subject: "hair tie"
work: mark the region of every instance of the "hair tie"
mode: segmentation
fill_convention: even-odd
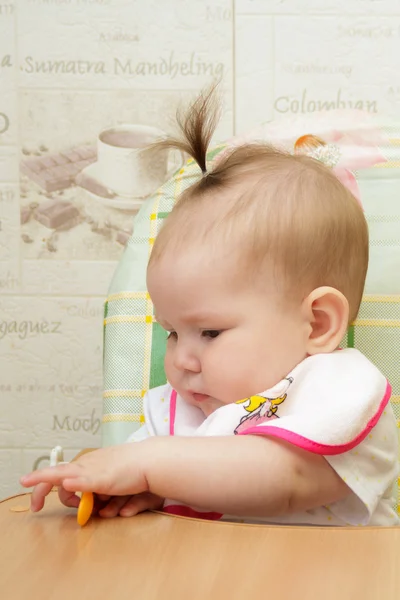
[[[321,138],[311,134],[307,134],[297,139],[294,145],[295,154],[304,154],[321,162],[330,168],[334,168],[339,163],[341,156],[341,151],[337,145],[324,142]]]

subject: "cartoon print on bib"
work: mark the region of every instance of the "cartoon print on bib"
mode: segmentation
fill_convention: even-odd
[[[279,407],[286,399],[288,390],[293,381],[293,377],[287,377],[281,382],[282,386],[276,386],[274,389],[275,394],[271,397],[271,390],[267,391],[236,402],[236,404],[243,404],[248,403],[244,408],[249,414],[242,417],[238,425],[234,431],[235,434],[239,434],[250,427],[259,425],[273,419],[279,418],[278,411]]]

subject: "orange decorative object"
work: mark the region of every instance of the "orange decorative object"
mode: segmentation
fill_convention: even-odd
[[[297,139],[294,145],[294,149],[295,153],[304,153],[310,150],[312,150],[320,146],[325,146],[326,144],[322,139],[314,135],[310,134],[307,134],[302,136]]]
[[[77,514],[77,520],[78,524],[82,527],[88,522],[92,513],[94,504],[94,496],[92,492],[84,492],[82,494]]]

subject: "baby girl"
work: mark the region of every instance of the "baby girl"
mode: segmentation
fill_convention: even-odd
[[[72,463],[35,471],[21,480],[25,487],[36,486],[32,495],[32,511],[40,510],[53,485],[58,485],[60,498],[67,506],[78,506],[77,492],[95,491],[101,516],[130,516],[155,507],[174,514],[252,522],[336,525],[397,525],[391,490],[398,473],[397,426],[390,405],[391,387],[376,367],[356,349],[339,350],[340,343],[358,312],[368,265],[368,229],[361,206],[324,163],[304,154],[288,154],[263,144],[245,144],[224,155],[212,171],[207,169],[206,152],[217,122],[218,107],[213,92],[201,96],[179,122],[184,138],[162,143],[188,152],[200,166],[199,180],[182,194],[155,241],[147,272],[147,283],[157,321],[168,333],[165,367],[168,384],[150,390],[144,398],[145,424],[124,444],[90,452]]]

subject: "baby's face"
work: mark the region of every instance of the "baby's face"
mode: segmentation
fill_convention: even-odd
[[[245,284],[238,275],[233,258],[207,256],[207,252],[199,250],[180,257],[174,256],[163,257],[149,268],[147,280],[149,292],[153,301],[157,320],[169,333],[165,361],[165,368],[168,381],[185,401],[200,408],[206,416],[223,405],[232,403],[270,388],[286,376],[307,355],[305,350],[308,330],[300,308],[288,308],[288,304],[272,287]]]

